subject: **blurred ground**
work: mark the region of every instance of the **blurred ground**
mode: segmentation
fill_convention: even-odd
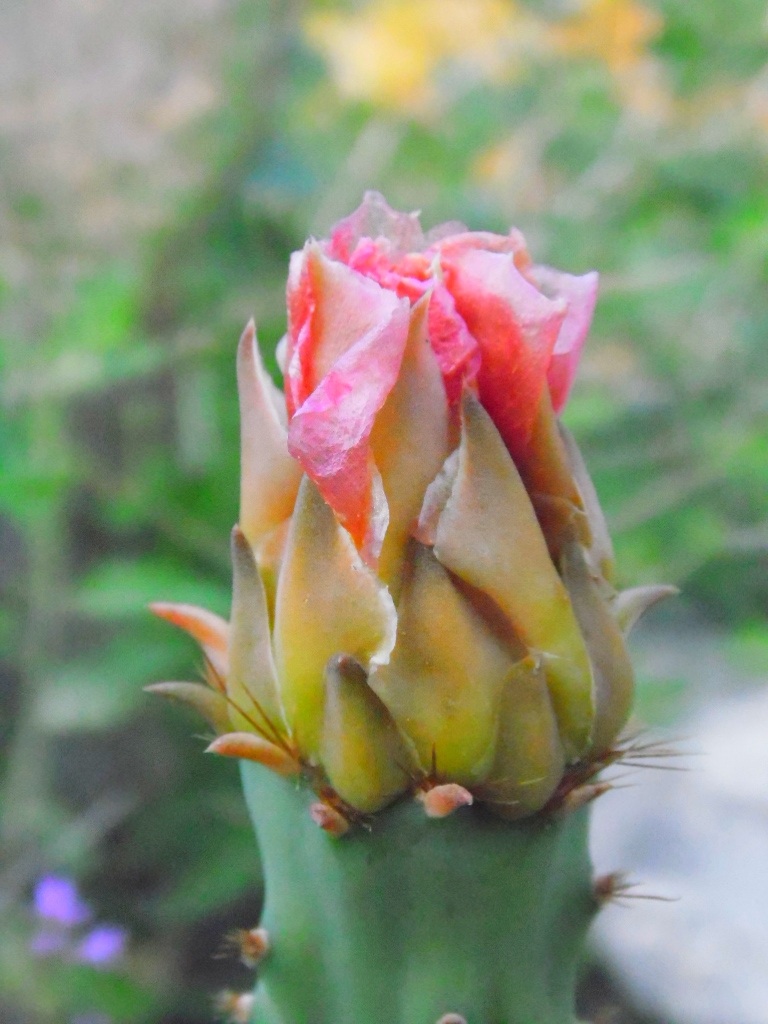
[[[537,258],[572,270],[600,269],[602,298],[568,421],[586,452],[612,525],[624,582],[675,581],[686,597],[658,612],[638,639],[640,721],[675,731],[719,700],[763,688],[768,674],[768,467],[766,433],[768,54],[763,3],[604,0],[534,3],[444,0],[437,21],[431,0],[318,3],[139,0],[6,0],[0,10],[0,457],[0,752],[3,756],[0,897],[6,939],[0,952],[0,1017],[11,1024],[106,1024],[111,1021],[198,1024],[211,1019],[211,992],[251,982],[231,961],[211,959],[224,931],[257,917],[258,870],[233,771],[203,759],[183,715],[147,704],[141,685],[195,674],[194,653],[142,611],[152,598],[193,601],[227,613],[229,577],[227,539],[236,511],[237,456],[232,357],[240,326],[255,311],[268,356],[284,328],[283,285],[289,251],[356,205],[364,187],[378,187],[396,207],[423,207],[425,224],[461,217],[474,227],[522,227]],[[32,954],[34,883],[51,871],[76,879],[99,921],[117,923],[131,934],[126,954],[107,969]],[[653,977],[613,980],[605,944],[583,999],[594,1021],[630,1024],[638,1007],[655,1007]],[[668,1012],[665,1024],[710,1024]]]

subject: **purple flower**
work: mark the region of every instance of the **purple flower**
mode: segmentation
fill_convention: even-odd
[[[81,898],[74,882],[70,879],[59,876],[45,876],[36,884],[34,892],[34,904],[37,915],[45,920],[54,921],[66,927],[75,927],[84,923],[91,917],[91,909]]]
[[[127,938],[126,930],[116,925],[107,924],[95,927],[86,934],[78,946],[76,953],[77,959],[95,966],[105,966],[115,961],[123,954]]]

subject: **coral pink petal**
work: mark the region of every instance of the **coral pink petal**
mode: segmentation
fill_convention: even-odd
[[[289,419],[307,396],[305,392],[307,341],[315,302],[312,290],[306,250],[292,253],[290,261],[286,293],[288,320],[288,328],[285,338],[284,361],[285,359],[284,378],[286,405]]]
[[[460,257],[469,252],[478,250],[491,253],[512,254],[518,266],[527,266],[530,261],[524,237],[519,230],[512,228],[507,235],[500,235],[492,232],[466,231],[443,238],[433,246],[434,251],[439,252],[442,258],[451,260]]]
[[[582,349],[591,324],[597,296],[599,274],[592,272],[579,276],[568,274],[543,265],[531,268],[527,276],[550,298],[566,300],[567,310],[557,339],[547,377],[555,413],[560,413],[565,405],[575,377]]]
[[[375,419],[397,379],[408,335],[409,303],[339,263],[332,262],[317,252],[308,256],[314,292],[314,309],[308,329],[294,352],[296,373],[305,373],[297,388],[297,393],[312,389],[289,423],[288,448],[317,486],[343,526],[348,529],[360,551],[364,548],[375,558],[386,527],[386,517],[376,505],[384,500],[370,451],[370,435]],[[306,356],[302,365],[302,348]]]
[[[391,242],[395,250],[404,253],[420,250],[425,242],[417,213],[402,213],[392,209],[380,193],[368,190],[360,207],[347,217],[337,223],[332,230],[327,250],[329,256],[347,263],[361,239],[385,238]]]
[[[474,382],[480,367],[481,357],[478,343],[470,333],[464,320],[458,313],[453,297],[444,285],[436,285],[430,296],[427,327],[428,337],[442,373],[449,402],[453,404],[460,399],[464,384]]]
[[[547,299],[517,269],[512,255],[469,249],[454,258],[442,258],[442,265],[445,282],[455,301],[456,308],[480,347],[482,363],[478,376],[479,396],[502,436],[513,458],[521,457],[529,439],[554,348],[566,311],[565,302]]]

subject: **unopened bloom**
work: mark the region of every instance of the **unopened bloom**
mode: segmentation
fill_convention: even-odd
[[[596,300],[597,274],[575,276],[533,264],[521,234],[473,233],[453,223],[424,236],[417,215],[395,213],[377,194],[369,194],[361,208],[337,226],[327,241],[311,241],[291,259],[287,292],[288,330],[281,348],[286,393],[273,386],[261,363],[252,323],[242,335],[238,356],[242,457],[240,521],[233,534],[234,589],[231,622],[189,606],[157,605],[156,611],[195,635],[207,657],[209,688],[169,682],[154,689],[197,706],[220,735],[210,749],[263,762],[283,774],[303,774],[322,798],[315,819],[337,835],[345,817],[377,811],[410,790],[438,815],[477,800],[509,818],[533,813],[548,803],[569,767],[601,757],[629,717],[633,681],[621,627],[661,593],[657,589],[617,596],[612,584],[613,554],[599,505],[575,443],[556,419],[568,396]]]

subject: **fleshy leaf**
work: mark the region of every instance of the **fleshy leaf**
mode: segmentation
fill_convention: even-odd
[[[360,812],[372,813],[385,807],[407,788],[409,780],[406,770],[408,759],[406,748],[388,711],[368,685],[365,671],[357,661],[345,655],[330,658],[325,673],[325,705],[321,760],[331,785],[343,800]]]
[[[596,754],[602,753],[611,746],[626,722],[631,711],[634,691],[634,674],[622,633],[590,572],[584,550],[575,540],[565,546],[562,558],[562,574],[586,643],[593,669],[595,681],[595,718],[591,746],[591,750]]]
[[[305,251],[306,272],[300,274],[310,294],[307,304],[311,310],[296,339],[287,369],[295,410],[288,432],[288,448],[304,467],[368,561],[375,562],[382,543],[387,519],[380,506],[383,492],[377,495],[375,469],[370,449],[370,436],[374,421],[396,382],[408,335],[410,307],[407,301],[341,264],[327,259],[315,245]]]
[[[301,485],[279,578],[275,617],[274,640],[281,696],[287,720],[300,749],[311,758],[318,755],[324,704],[324,673],[327,662],[334,655],[345,653],[359,661],[367,671],[370,666],[387,662],[395,641],[396,616],[392,600],[386,588],[361,560],[349,535],[338,523],[313,482],[306,476]]]
[[[256,337],[252,319],[245,328],[238,347],[237,367],[241,428],[241,470],[240,527],[254,547],[263,535],[291,516],[301,476],[301,467],[288,452],[285,426],[281,421],[274,395],[276,388],[263,367]]]
[[[155,602],[149,605],[151,611],[159,617],[182,629],[197,641],[219,678],[225,680],[228,672],[228,645],[229,625],[226,620],[212,612],[194,605],[163,602]]]
[[[528,494],[499,434],[486,411],[470,393],[464,398],[462,433],[458,471],[451,494],[438,521],[434,550],[437,557],[447,568],[488,596],[507,617],[519,640],[533,653],[539,652],[544,659],[545,671],[563,740],[569,757],[577,757],[588,747],[594,712],[591,672],[588,657],[568,595],[551,560]]]
[[[376,420],[370,440],[377,468],[380,472],[389,511],[389,522],[378,566],[378,574],[392,588],[398,577],[408,538],[418,519],[425,491],[441,467],[449,452],[449,428],[446,395],[437,361],[425,337],[426,302],[421,301],[412,311],[410,331],[398,379]]]
[[[499,731],[496,756],[488,777],[481,787],[480,796],[501,816],[511,820],[536,812],[546,804],[559,783],[565,763],[565,756],[541,660],[528,656],[514,666],[502,689],[499,707]]]
[[[252,549],[243,532],[236,526],[232,534],[233,590],[229,653],[230,669],[227,681],[227,693],[232,704],[231,719],[237,729],[254,729],[271,740],[284,735],[285,725],[277,691],[276,676],[271,646],[268,609],[265,592]]]
[[[206,720],[216,733],[225,733],[230,729],[229,706],[223,694],[199,683],[185,682],[161,682],[145,687],[146,691],[181,703],[189,707]]]
[[[372,673],[369,682],[415,747],[423,771],[430,772],[433,760],[439,777],[470,784],[482,778],[489,768],[494,755],[499,691],[516,657],[511,648],[493,633],[430,550],[413,541],[409,550],[409,568],[398,606],[398,638],[389,663]]]

